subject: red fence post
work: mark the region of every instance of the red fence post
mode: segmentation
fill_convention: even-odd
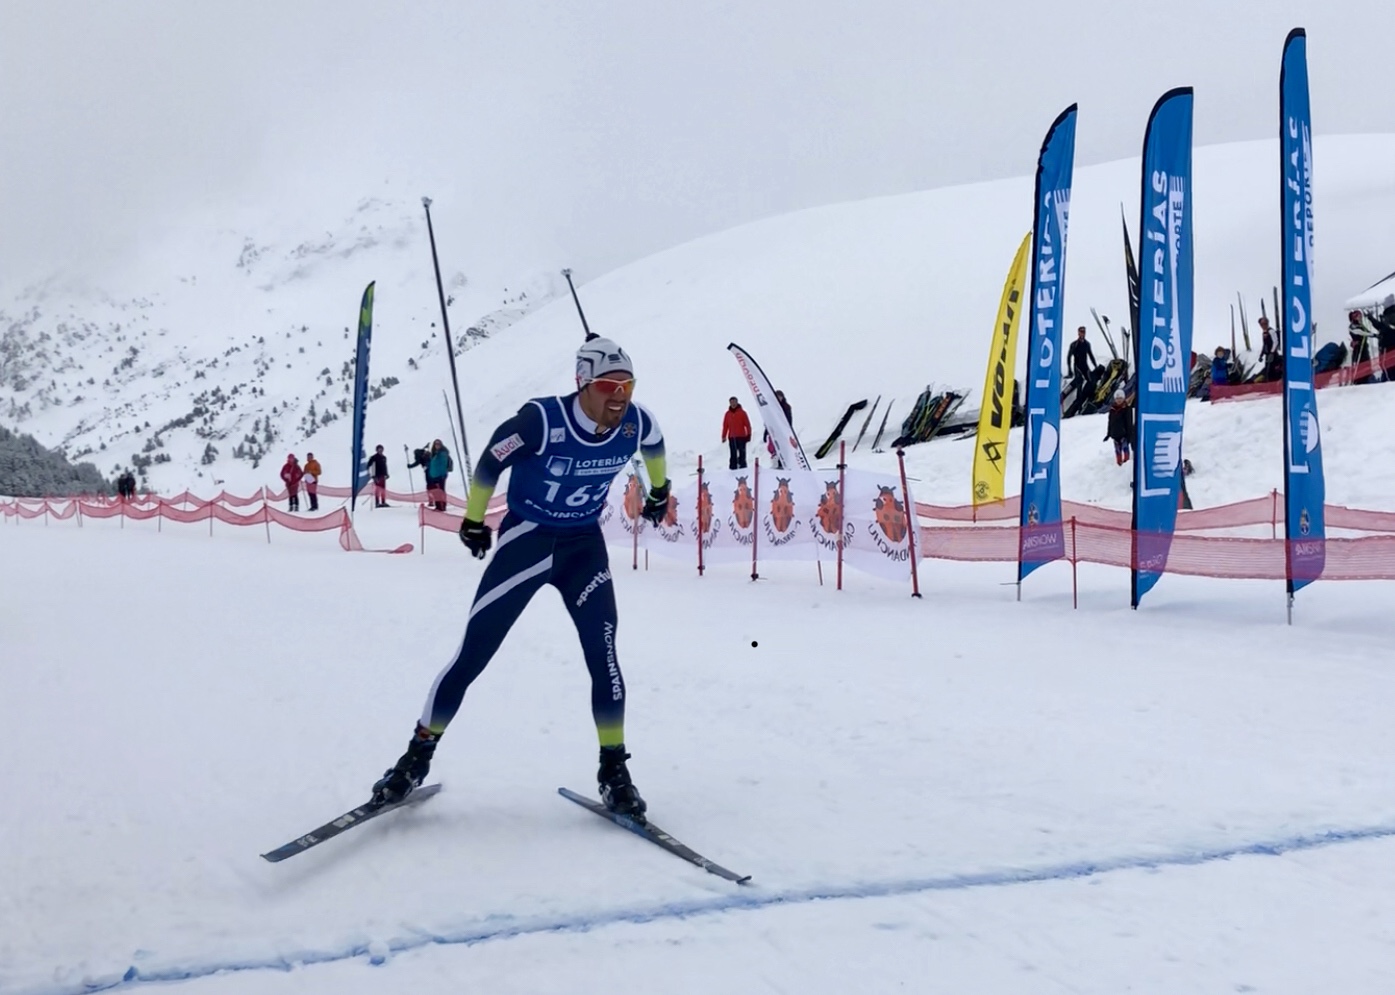
[[[1076,517],[1072,516],[1070,521],[1071,523],[1071,555],[1072,579],[1073,609],[1078,609],[1078,599],[1077,566],[1078,561],[1076,547]]]
[[[759,457],[757,456],[754,462],[754,468],[752,489],[753,497],[752,526],[752,565],[751,580],[758,580],[757,555],[758,538],[760,525],[759,502],[760,498],[759,483]]]
[[[916,550],[917,535],[919,526],[917,515],[909,497],[907,477],[904,466],[904,448],[897,448],[898,462],[903,493],[903,499],[908,526],[909,555],[914,598],[920,598]]]
[[[1271,538],[1277,538],[1277,506],[1278,492],[1276,488],[1271,491]]]
[[[633,542],[632,553],[632,570],[638,570],[638,540],[640,528],[640,523],[644,520],[641,515],[636,515],[632,522],[632,538]],[[622,499],[620,512],[623,518],[626,513],[626,502]],[[641,486],[637,473],[632,478],[635,482],[637,487]]]
[[[703,458],[699,454],[697,464],[697,491],[695,513],[695,530],[697,534],[697,568],[700,577],[704,572],[702,519],[701,514],[703,475],[704,475]]]
[[[846,442],[840,441],[838,500],[838,513],[835,520],[835,526],[837,530],[836,549],[837,557],[837,568],[836,589],[841,591],[843,584],[843,549],[842,529],[844,506]]]

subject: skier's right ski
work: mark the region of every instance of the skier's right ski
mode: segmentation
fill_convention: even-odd
[[[857,449],[863,439],[874,416],[880,404],[880,396],[879,394],[873,405],[860,430],[853,447],[853,452]]]
[[[845,429],[853,414],[857,411],[867,406],[867,398],[850,405],[839,421],[831,434],[815,453],[816,459],[823,459],[832,448]]]
[[[561,796],[605,819],[649,841],[667,852],[726,880],[739,884],[749,884],[752,875],[741,875],[711,861],[645,819],[632,817],[610,811],[598,802],[564,787],[559,787],[558,792]]]
[[[873,452],[879,453],[883,451],[879,447],[887,424],[891,408],[894,403],[894,397],[888,404],[888,408],[884,410],[884,416],[874,439],[872,446]]]
[[[268,862],[278,862],[300,853],[353,827],[394,809],[414,804],[429,798],[441,790],[442,785],[438,783],[416,788],[403,801],[375,806],[371,802],[352,809],[341,816],[301,837],[262,855]]]

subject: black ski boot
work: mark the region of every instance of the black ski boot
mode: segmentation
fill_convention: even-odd
[[[372,799],[374,805],[392,804],[403,801],[426,778],[439,738],[419,723],[406,751],[393,767],[386,771],[384,776],[374,784]]]
[[[598,780],[600,796],[608,811],[628,816],[641,822],[645,821],[646,804],[633,784],[625,762],[630,758],[623,745],[612,747],[601,747],[600,752],[600,762]]]

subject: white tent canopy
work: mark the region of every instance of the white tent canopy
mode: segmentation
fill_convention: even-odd
[[[1395,272],[1387,276],[1359,294],[1347,300],[1344,306],[1349,310],[1359,310],[1395,305]]]

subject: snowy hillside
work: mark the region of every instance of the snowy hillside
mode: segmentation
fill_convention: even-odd
[[[245,491],[272,479],[286,451],[315,450],[332,482],[347,479],[350,337],[359,295],[370,278],[379,280],[372,378],[381,396],[370,405],[367,434],[396,460],[404,445],[450,436],[440,392],[450,379],[435,327],[438,314],[424,223],[416,198],[395,195],[326,216],[211,215],[150,244],[120,284],[124,292],[93,295],[56,283],[27,289],[0,302],[0,418],[107,470],[136,456],[155,461],[149,479],[162,490],[214,490],[215,480]],[[1031,222],[1031,179],[1023,178],[824,207],[758,222],[687,243],[581,285],[591,327],[622,342],[637,362],[640,394],[661,415],[681,469],[720,455],[720,419],[727,395],[745,390],[725,347],[733,339],[749,349],[793,402],[796,426],[809,449],[821,442],[847,403],[864,397],[894,399],[893,425],[928,382],[967,388],[976,407],[996,305],[1013,251]],[[481,287],[451,264],[451,243],[469,236],[463,218],[453,225],[436,219],[455,334],[467,343],[509,327],[460,362],[467,434],[474,447],[525,395],[566,390],[581,330],[556,271],[506,285]],[[1230,340],[1229,306],[1242,291],[1253,320],[1278,278],[1277,143],[1250,142],[1196,150],[1197,350]],[[1337,337],[1346,326],[1341,302],[1395,266],[1395,135],[1320,137],[1315,148],[1318,337]],[[1067,325],[1089,325],[1097,356],[1108,355],[1089,315],[1091,305],[1118,322],[1126,314],[1119,204],[1136,228],[1138,160],[1077,169],[1072,207],[1066,289]]]
[[[415,198],[368,197],[336,213],[332,205],[322,205],[332,225],[316,228],[323,218],[234,210],[188,219],[187,226],[151,240],[142,256],[97,287],[70,277],[56,277],[0,297],[0,420],[109,473],[118,467],[142,467],[146,481],[159,489],[216,490],[216,484],[273,477],[289,445],[301,451],[320,445],[320,432],[345,416],[351,403],[354,338],[360,297],[369,280],[377,280],[371,391],[376,399],[409,382],[417,406],[430,397],[440,409],[439,387],[447,380],[436,288],[423,212]],[[442,268],[458,350],[470,349],[566,288],[559,274],[539,274],[506,286],[477,283],[443,256]]]
[[[719,424],[727,395],[748,393],[725,346],[733,340],[749,349],[793,404],[795,424],[808,450],[819,444],[852,400],[895,397],[893,420],[906,416],[916,394],[930,382],[972,389],[969,406],[977,406],[999,296],[1013,253],[1031,222],[1031,179],[1024,178],[825,207],[763,221],[679,246],[588,283],[582,293],[592,328],[612,336],[629,350],[637,365],[638,397],[658,411],[685,467],[700,453],[723,459]],[[1255,142],[1202,148],[1196,152],[1197,350],[1230,341],[1230,305],[1242,290],[1253,322],[1279,276],[1277,143]],[[1319,139],[1316,146],[1317,336],[1345,336],[1344,299],[1389,271],[1395,256],[1395,169],[1395,135]],[[1097,357],[1109,357],[1088,311],[1092,305],[1118,322],[1127,314],[1119,210],[1121,201],[1137,238],[1138,160],[1077,169],[1072,201],[1065,309],[1068,326],[1088,325]],[[559,301],[535,313],[469,364],[479,403],[466,413],[473,432],[487,431],[517,397],[489,386],[524,368],[523,390],[552,391],[566,385],[579,330],[569,302]]]

